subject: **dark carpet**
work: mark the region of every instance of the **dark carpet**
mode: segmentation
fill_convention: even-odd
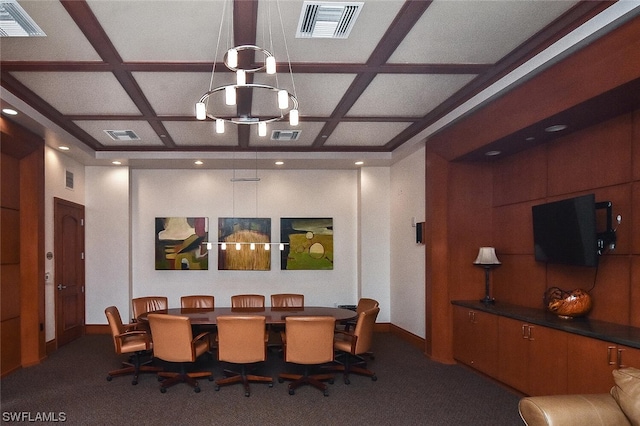
[[[106,425],[121,424],[154,425],[203,424],[232,425],[332,425],[355,424],[384,425],[522,425],[517,408],[519,395],[462,366],[438,364],[427,359],[419,350],[390,333],[376,333],[374,344],[375,359],[367,365],[376,372],[378,380],[352,375],[350,385],[345,385],[339,375],[329,389],[329,397],[324,397],[320,391],[309,386],[301,387],[292,397],[287,390],[287,382],[279,383],[276,379],[272,388],[264,384],[251,384],[251,397],[245,397],[242,386],[234,385],[214,390],[215,384],[204,379],[199,381],[202,392],[196,393],[186,384],[177,384],[162,395],[156,377],[151,374],[141,375],[138,386],[131,385],[131,376],[116,377],[110,383],[106,379],[107,372],[118,367],[125,358],[114,355],[111,337],[107,335],[87,335],[61,348],[39,365],[14,372],[1,380],[2,423],[9,423],[21,416],[22,423],[46,419],[50,423],[62,420],[71,425]],[[279,372],[293,370],[271,348],[268,361],[255,372],[276,377]],[[197,367],[212,370],[216,379],[222,377],[222,369],[230,366],[205,358]]]

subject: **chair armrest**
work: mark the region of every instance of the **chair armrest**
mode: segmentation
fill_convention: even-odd
[[[531,426],[547,425],[551,426],[616,425],[630,425],[628,420],[614,399],[610,394],[585,394],[583,395],[563,395],[528,397],[521,399],[519,403],[520,416],[526,425]]]
[[[137,335],[143,335],[148,339],[149,336],[147,332],[143,330],[128,330],[130,331],[125,331],[125,332],[118,335],[116,337],[120,338],[132,336]]]
[[[345,330],[334,330],[334,334],[342,335],[351,340],[351,353],[355,352],[355,349],[358,337],[355,334]]]
[[[201,333],[194,337],[192,341],[192,343],[196,343],[195,342],[202,339],[206,336],[210,335],[212,333],[208,332],[201,332]]]

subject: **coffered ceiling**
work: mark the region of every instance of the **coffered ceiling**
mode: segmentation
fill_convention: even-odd
[[[296,31],[304,0],[105,1],[99,0],[47,1],[18,1],[45,33],[46,37],[3,37],[0,41],[2,103],[21,110],[18,119],[45,136],[49,145],[68,144],[89,164],[102,164],[115,158],[136,167],[182,167],[200,158],[211,167],[229,167],[233,158],[271,163],[277,159],[285,159],[289,167],[351,167],[359,158],[369,165],[388,165],[402,152],[408,152],[439,130],[506,89],[503,81],[513,71],[583,24],[609,8],[614,3],[595,1],[434,1],[366,0],[347,39],[296,38]],[[285,120],[270,124],[267,137],[259,137],[254,125],[228,125],[224,134],[215,134],[213,121],[196,121],[194,105],[211,86],[213,64],[216,86],[230,84],[235,76],[223,65],[223,56],[228,46],[254,44],[270,49],[278,61],[278,83],[296,95],[300,103],[299,139],[290,141],[273,141],[271,130],[294,130]],[[104,130],[132,130],[140,140],[113,140]],[[260,115],[259,101],[255,98],[245,107],[253,115]],[[252,81],[265,84],[271,76],[256,72]],[[485,97],[470,104],[482,92]],[[288,76],[289,61],[294,80]]]

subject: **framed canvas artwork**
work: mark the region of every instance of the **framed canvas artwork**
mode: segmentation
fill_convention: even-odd
[[[218,218],[218,270],[240,270],[265,271],[271,269],[271,218]]]
[[[208,239],[208,218],[204,217],[157,217],[155,221],[155,270],[208,270],[208,252],[204,244]]]
[[[281,218],[280,228],[281,232],[281,242],[285,243],[284,249],[281,253],[281,270],[333,270],[333,218]]]

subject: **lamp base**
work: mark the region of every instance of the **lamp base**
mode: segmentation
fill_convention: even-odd
[[[488,296],[484,297],[486,298],[480,299],[481,304],[482,303],[487,304],[495,304],[495,299],[491,298]]]

